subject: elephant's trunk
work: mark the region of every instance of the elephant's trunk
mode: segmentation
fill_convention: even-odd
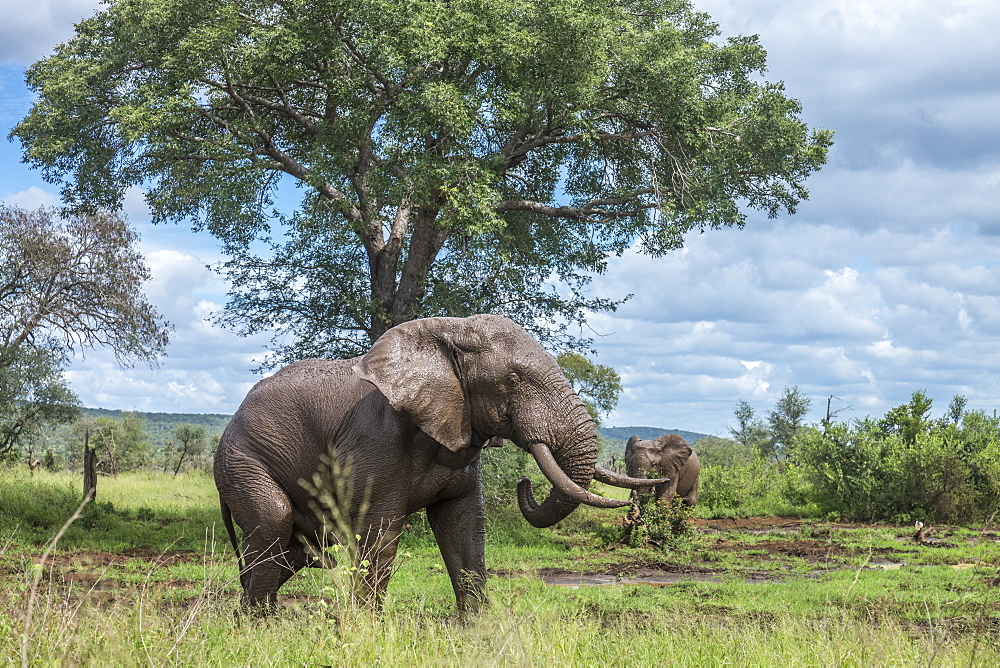
[[[576,410],[566,411],[577,418],[577,425],[562,434],[572,434],[571,439],[547,443],[537,440],[528,443],[527,448],[532,454],[545,476],[553,484],[553,489],[542,503],[536,502],[530,481],[525,477],[518,483],[518,501],[522,514],[529,523],[540,528],[551,526],[565,518],[581,503],[599,507],[618,507],[629,505],[628,501],[609,499],[590,492],[586,488],[594,477],[597,451],[597,440],[593,425],[581,402]]]
[[[576,502],[598,507],[612,508],[629,505],[629,502],[616,499],[607,498],[593,493],[578,485],[563,471],[546,445],[542,443],[535,443],[528,448],[542,471],[560,493]],[[527,504],[537,506],[530,489],[530,481],[524,477],[520,483],[526,483],[525,487],[528,494],[526,498]]]

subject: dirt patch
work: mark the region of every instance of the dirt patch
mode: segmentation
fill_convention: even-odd
[[[671,553],[666,551],[663,562],[633,562],[613,564],[603,569],[584,572],[555,568],[540,569],[537,573],[542,580],[555,585],[578,586],[618,584],[635,584],[668,585],[686,581],[723,581],[735,579],[750,583],[781,581],[792,573],[811,576],[845,567],[859,556],[867,556],[866,568],[892,569],[901,567],[909,556],[920,547],[933,547],[927,541],[920,543],[913,537],[901,537],[898,547],[872,546],[837,540],[841,530],[898,529],[889,525],[823,522],[792,517],[744,517],[731,519],[693,519],[692,523],[701,537],[699,553],[703,555],[702,561],[690,562],[691,552],[685,553],[683,563],[670,563]],[[988,532],[983,532],[981,539],[989,540]]]
[[[721,581],[737,579],[747,582],[779,581],[794,571],[799,574],[819,573],[842,567],[860,555],[868,555],[867,568],[898,569],[918,548],[935,546],[908,536],[899,537],[898,547],[871,547],[838,540],[840,529],[896,529],[890,526],[823,522],[792,517],[745,517],[736,519],[692,520],[695,530],[701,537],[695,551],[679,552],[675,563],[671,552],[666,552],[656,561],[631,560],[614,563],[614,549],[605,556],[613,563],[583,572],[560,568],[542,568],[535,572],[537,577],[556,585],[644,584],[654,586],[668,586],[687,581]],[[82,550],[58,553],[49,557],[45,566],[54,582],[77,591],[89,591],[92,596],[110,595],[116,590],[133,586],[122,582],[121,566],[144,573],[174,564],[205,561],[205,553],[187,550],[157,552],[141,546],[115,552]],[[190,581],[160,578],[142,585],[164,591],[189,589],[193,586]],[[985,530],[979,534],[963,538],[968,542],[999,540],[998,532]],[[8,562],[0,566],[0,573],[7,575],[24,574],[24,566]],[[490,569],[491,576],[518,577],[525,573]],[[934,537],[951,536],[948,528],[942,528]],[[41,555],[34,555],[34,564],[41,565]],[[130,561],[144,563],[125,565]]]
[[[123,549],[120,553],[114,553],[82,550],[65,552],[49,555],[48,561],[43,565],[74,569],[84,569],[105,568],[134,559],[151,562],[159,566],[200,561],[204,558],[203,554],[193,551],[185,550],[166,552],[157,552],[146,548],[139,547]],[[32,557],[35,564],[42,564],[42,555],[36,555]]]
[[[741,530],[752,529],[765,529],[769,530],[795,528],[810,524],[810,522],[793,517],[777,517],[749,517],[718,519],[693,519],[692,522],[697,529],[723,531],[737,529]]]
[[[182,563],[201,562],[206,558],[203,553],[187,550],[159,552],[140,547],[124,549],[120,552],[108,552],[88,550],[77,550],[52,554],[43,561],[41,553],[32,555],[31,562],[34,566],[43,568],[42,584],[66,597],[75,598],[82,595],[97,604],[113,602],[124,591],[136,588],[137,584],[123,581],[121,568],[140,572],[140,578],[165,566]],[[180,590],[192,588],[192,583],[183,580],[173,579],[169,581],[145,582],[141,586],[163,590]],[[25,572],[25,563],[7,562],[0,566],[0,575],[31,579],[31,574]]]

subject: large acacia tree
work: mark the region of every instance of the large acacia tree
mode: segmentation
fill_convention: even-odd
[[[23,143],[25,160],[59,183],[67,204],[117,208],[127,187],[143,185],[156,221],[189,221],[219,237],[230,256],[225,268],[235,283],[227,318],[247,331],[269,328],[295,335],[286,355],[350,354],[394,325],[420,315],[504,312],[545,338],[567,333],[550,323],[581,321],[586,309],[613,308],[614,302],[586,298],[588,276],[603,270],[607,258],[634,244],[654,256],[679,247],[690,229],[744,225],[746,211],[791,212],[806,194],[802,182],[823,164],[832,134],[808,129],[781,84],[764,81],[765,53],[754,36],[721,39],[715,23],[680,0],[109,0],[106,8],[78,25],[75,37],[29,69],[26,81],[38,96],[34,107],[10,134]]]

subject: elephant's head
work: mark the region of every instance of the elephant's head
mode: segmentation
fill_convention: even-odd
[[[650,440],[641,440],[636,436],[632,436],[626,444],[626,468],[629,476],[642,477],[650,473],[674,478],[680,470],[692,455],[692,449],[681,436],[674,434],[669,434]]]
[[[434,317],[407,322],[387,331],[353,368],[357,374],[377,386],[395,409],[405,414],[424,432],[453,452],[480,447],[491,437],[504,437],[532,454],[554,488],[540,505],[534,498],[530,483],[524,478],[518,486],[518,498],[523,515],[535,527],[551,526],[565,517],[581,503],[606,507],[619,507],[629,503],[600,496],[586,490],[596,473],[603,478],[608,472],[596,467],[597,436],[589,413],[563,375],[556,362],[524,329],[502,316],[478,315],[467,318]]]

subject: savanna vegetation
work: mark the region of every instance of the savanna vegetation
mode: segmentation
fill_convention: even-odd
[[[354,665],[365,660],[420,665],[514,665],[684,661],[696,664],[990,664],[1000,659],[1000,536],[997,530],[996,456],[1000,425],[995,415],[967,410],[960,396],[938,418],[923,391],[882,417],[840,422],[831,414],[817,425],[803,421],[810,400],[791,387],[761,419],[744,401],[736,405],[731,438],[706,437],[694,443],[703,461],[700,505],[695,509],[642,501],[639,525],[623,511],[580,509],[553,530],[536,530],[522,520],[512,493],[523,474],[546,484],[528,454],[510,445],[484,450],[484,491],[488,515],[487,559],[492,605],[478,617],[461,619],[433,537],[422,512],[411,516],[383,614],[375,614],[355,602],[350,583],[361,563],[336,546],[337,568],[298,574],[281,592],[285,612],[276,619],[236,626],[231,618],[240,592],[234,556],[222,532],[215,488],[207,471],[211,449],[205,425],[175,422],[169,447],[153,450],[143,415],[94,415],[67,428],[65,460],[32,468],[27,450],[10,458],[0,474],[0,579],[7,594],[0,604],[4,654],[31,663],[217,663]],[[99,454],[98,498],[81,508],[80,450],[86,438]]]
[[[235,623],[232,615],[240,591],[234,559],[221,527],[212,479],[203,473],[131,472],[102,480],[100,495],[69,524],[81,497],[77,475],[6,469],[0,478],[0,582],[0,654],[27,665],[46,663],[120,665],[172,664],[337,665],[384,663],[403,665],[726,665],[990,665],[1000,659],[1000,593],[996,564],[1000,558],[1000,538],[994,525],[940,526],[934,542],[914,540],[911,525],[862,525],[797,518],[691,520],[691,529],[668,546],[622,544],[619,537],[622,512],[582,508],[554,529],[534,529],[521,519],[504,476],[486,484],[490,501],[487,546],[491,605],[477,617],[459,619],[449,581],[431,534],[419,515],[411,518],[382,615],[352,603],[349,560],[325,572],[307,569],[282,588],[283,614],[266,621]],[[516,470],[520,455],[513,448],[495,448],[487,456],[507,458],[494,472]]]
[[[922,390],[914,392],[909,402],[893,408],[883,416],[840,421],[831,412],[818,424],[806,424],[803,418],[811,402],[795,387],[787,389],[763,419],[745,402],[738,403],[733,413],[737,424],[731,430],[732,439],[702,439],[695,444],[702,461],[700,505],[715,517],[776,513],[866,521],[975,523],[990,521],[1000,510],[1000,420],[994,411],[966,410],[965,398],[956,395],[941,416],[932,415],[932,402]]]
[[[938,418],[922,391],[881,418],[810,425],[793,418],[807,400],[792,387],[763,419],[738,403],[732,439],[707,438],[695,444],[703,460],[700,506],[643,506],[644,526],[630,530],[624,511],[581,508],[554,529],[534,529],[521,519],[512,492],[523,474],[545,484],[528,454],[510,446],[484,450],[490,607],[478,617],[461,619],[434,540],[423,514],[412,515],[381,616],[354,603],[350,584],[355,564],[338,549],[339,566],[329,571],[305,571],[283,587],[284,614],[267,622],[234,624],[232,616],[240,591],[234,557],[222,531],[214,485],[202,467],[163,471],[158,463],[102,476],[97,499],[78,512],[80,475],[10,465],[0,473],[0,577],[8,594],[0,603],[0,628],[5,628],[3,654],[32,663],[218,663],[351,665],[371,661],[426,665],[559,665],[645,663],[780,665],[987,665],[1000,659],[1000,538],[994,518],[993,456],[1000,434],[996,418],[966,409],[960,397]],[[176,429],[180,447],[200,432],[190,424]],[[912,519],[923,518],[926,528],[917,536]],[[772,425],[794,425],[779,437]],[[839,484],[858,486],[841,494]]]

